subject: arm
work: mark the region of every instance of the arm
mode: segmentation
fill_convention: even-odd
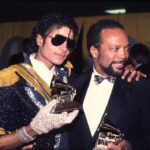
[[[134,133],[132,133],[134,138],[127,138],[130,139],[127,143],[127,140],[122,146],[122,144],[117,146],[115,145],[111,145],[109,146],[116,147],[113,149],[110,150],[117,150],[115,148],[120,148],[119,147],[121,146],[123,149],[125,145],[131,145],[132,149],[133,150],[148,150],[150,147],[150,111],[150,91],[149,93],[150,85],[150,80],[148,79],[143,79],[134,86],[133,85],[134,91],[134,101],[136,101],[132,104],[138,104],[132,107],[135,107],[137,110],[137,112],[140,112],[137,117],[138,119],[136,123],[133,123],[133,127],[131,127],[136,129]],[[135,135],[136,133],[136,137]],[[117,149],[118,150],[120,149]]]
[[[0,139],[0,149],[4,150],[3,149],[9,150],[10,149],[14,149],[22,145],[23,144],[19,139],[16,134],[17,133],[12,133],[14,134],[5,135],[1,136]]]
[[[0,148],[1,150],[5,149],[6,150],[15,149],[23,145],[24,144],[19,138],[17,134],[18,133],[14,133],[10,134],[4,135],[0,137]],[[28,133],[32,136],[34,137],[38,134],[35,132],[34,131],[30,126],[26,126],[25,128],[27,132]]]
[[[53,100],[50,102],[38,112],[36,116],[34,117],[29,125],[21,128],[17,130],[16,131],[15,133],[1,136],[0,139],[0,149],[3,150],[8,150],[17,148],[31,141],[33,141],[36,136],[46,133],[47,133],[52,130],[55,129],[59,128],[67,124],[70,124],[78,114],[78,110],[74,110],[73,112],[67,113],[69,112],[64,112],[57,114],[53,113],[54,107],[55,109],[56,102],[57,101]]]

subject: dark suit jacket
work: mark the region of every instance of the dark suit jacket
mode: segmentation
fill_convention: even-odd
[[[115,83],[112,92],[106,109],[107,115],[107,121],[112,125],[113,125],[118,128],[125,134],[124,138],[128,140],[132,145],[133,150],[150,150],[150,82],[149,80],[141,79],[139,82],[135,81],[131,82],[133,83],[128,83],[124,80],[122,80],[118,78]],[[72,125],[69,134],[71,149],[79,150],[82,149],[82,150],[91,149],[90,146],[93,140],[88,126],[86,118],[83,111],[81,111],[78,117]],[[83,100],[86,93],[87,87],[88,87],[92,72],[92,69],[91,69],[79,76],[74,75],[70,79],[70,83],[77,89],[77,93],[76,100],[82,104],[83,104]],[[93,110],[94,112],[94,107]]]
[[[147,78],[150,78],[150,64],[144,64],[140,66],[136,69],[147,75]]]

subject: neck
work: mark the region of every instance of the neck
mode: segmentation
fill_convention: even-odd
[[[94,70],[99,74],[103,76],[108,76],[102,69],[99,65],[94,65]]]
[[[35,58],[36,60],[40,61],[45,64],[48,69],[50,70],[55,66],[53,64],[48,61],[48,60],[44,58],[39,56],[40,55],[36,55]]]

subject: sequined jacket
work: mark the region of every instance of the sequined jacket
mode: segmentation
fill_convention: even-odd
[[[8,134],[13,132],[17,129],[27,125],[30,123],[32,118],[36,115],[40,108],[44,106],[47,102],[44,100],[49,100],[49,95],[50,97],[51,90],[47,84],[40,78],[39,77],[30,65],[26,64],[21,64],[23,65],[13,65],[7,68],[0,71],[0,135]],[[49,134],[42,135],[36,138],[36,144],[35,148],[36,150],[40,150],[53,149],[54,143],[54,137],[56,133],[52,132],[48,133]],[[57,68],[56,73],[62,77],[63,73],[60,69],[61,68]]]

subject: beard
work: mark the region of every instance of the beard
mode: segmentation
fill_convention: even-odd
[[[107,75],[115,77],[120,77],[123,73],[125,69],[125,61],[120,61],[122,62],[113,62],[107,67],[103,67],[105,66],[100,65],[101,68]],[[124,66],[120,72],[114,71],[113,67],[112,66],[113,64],[117,64],[118,63],[123,63],[124,65]]]

